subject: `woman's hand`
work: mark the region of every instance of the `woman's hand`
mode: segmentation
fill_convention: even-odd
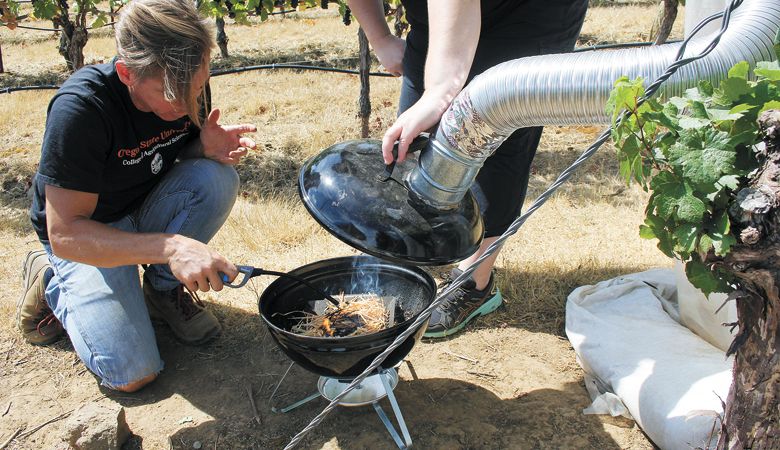
[[[406,44],[405,40],[397,37],[391,34],[387,34],[372,44],[376,56],[380,63],[386,71],[395,76],[401,76],[403,72],[402,62]]]
[[[248,137],[243,137],[241,133],[248,133],[257,131],[256,126],[250,124],[232,125],[227,125],[223,126],[218,123],[220,116],[220,109],[213,109],[209,115],[206,121],[201,128],[200,137],[204,157],[226,164],[234,165],[238,163],[242,157],[246,155],[249,149],[255,148],[256,144],[254,140]]]
[[[399,116],[390,128],[384,133],[382,144],[383,157],[385,164],[390,164],[393,160],[392,150],[395,142],[399,141],[397,163],[404,162],[410,144],[420,133],[428,131],[436,125],[452,100],[452,95],[438,94],[433,90],[429,90],[411,107]]]

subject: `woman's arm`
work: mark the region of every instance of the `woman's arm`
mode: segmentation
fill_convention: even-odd
[[[395,141],[399,141],[398,162],[403,161],[411,141],[421,133],[435,126],[452,101],[462,89],[467,79],[474,57],[479,39],[481,22],[480,0],[428,0],[429,22],[429,46],[425,66],[425,92],[418,102],[398,117],[395,123],[388,129],[383,138],[383,155],[386,163],[390,163],[392,159],[391,151]]]
[[[381,0],[348,0],[348,5],[360,24],[380,63],[391,74],[398,76],[403,74],[402,63],[405,46],[405,41],[394,36],[391,32],[384,16],[384,8]]]

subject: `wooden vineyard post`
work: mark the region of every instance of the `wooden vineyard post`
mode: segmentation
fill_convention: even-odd
[[[0,73],[4,73],[4,68],[2,54],[2,45],[0,42]]]
[[[670,34],[678,13],[678,8],[679,0],[663,0],[662,2],[664,6],[658,32],[654,44],[658,45],[665,44]]]
[[[215,19],[216,25],[216,31],[217,29],[216,39],[219,50],[220,48],[220,53],[223,58],[229,58],[228,43],[229,39],[225,31],[225,22],[223,17],[218,17]]]
[[[359,73],[361,88],[360,87],[359,110],[358,115],[361,119],[361,138],[367,138],[369,134],[369,122],[371,110],[370,95],[370,87],[369,74],[371,61],[370,58],[368,39],[361,27],[358,31],[359,47]]]

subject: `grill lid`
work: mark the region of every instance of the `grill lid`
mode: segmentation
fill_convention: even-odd
[[[416,165],[416,155],[408,155],[407,161],[396,167],[391,178],[385,181],[385,166],[381,157],[381,141],[364,139],[341,142],[326,149],[306,162],[299,173],[299,193],[308,211],[325,229],[347,244],[368,254],[393,261],[411,263],[418,265],[444,265],[465,259],[477,250],[481,242],[484,229],[478,206],[470,191],[456,207],[445,211],[422,204],[413,192],[409,191],[403,179]]]

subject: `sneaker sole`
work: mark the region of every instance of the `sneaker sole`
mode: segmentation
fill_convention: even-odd
[[[469,322],[478,317],[483,316],[495,311],[502,304],[503,300],[500,290],[497,289],[495,294],[462,322],[455,327],[438,332],[427,332],[422,336],[428,338],[437,338],[446,337],[457,333],[463,329]]]

